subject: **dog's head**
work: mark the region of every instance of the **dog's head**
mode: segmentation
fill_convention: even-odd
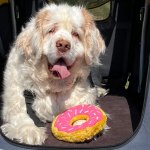
[[[43,56],[46,60],[47,69],[49,77],[56,79],[65,79],[72,75],[76,74],[81,71],[82,68],[87,68],[87,67],[99,64],[99,55],[104,52],[105,48],[104,40],[103,40],[99,31],[96,27],[92,16],[87,10],[81,7],[74,6],[72,7],[65,4],[59,5],[51,4],[53,5],[48,5],[38,12],[35,18],[31,20],[31,21],[24,30],[19,36],[16,43],[19,49],[20,47],[26,59],[32,59],[35,64],[39,62]]]

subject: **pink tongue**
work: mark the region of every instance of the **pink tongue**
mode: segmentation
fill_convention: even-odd
[[[60,61],[54,65],[51,70],[52,70],[53,74],[54,75],[61,78],[62,79],[63,79],[67,78],[70,74],[69,69],[68,71],[67,67],[64,62]]]

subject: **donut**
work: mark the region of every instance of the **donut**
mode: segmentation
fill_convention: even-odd
[[[96,106],[92,105],[80,105],[72,107],[61,114],[60,114],[53,120],[51,128],[53,135],[58,139],[63,141],[72,142],[83,142],[89,140],[90,140],[101,131],[103,130],[106,124],[107,118],[107,117],[104,111],[100,108]],[[80,120],[84,121],[85,122],[79,125],[78,124],[76,125],[75,123]]]

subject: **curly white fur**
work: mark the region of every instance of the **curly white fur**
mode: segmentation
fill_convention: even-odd
[[[90,71],[90,67],[99,64],[99,55],[104,52],[105,48],[104,42],[97,28],[96,27],[92,17],[84,8],[76,6],[71,7],[66,4],[57,5],[53,4],[46,6],[37,13],[36,17],[31,19],[31,20],[22,31],[19,35],[10,52],[4,74],[3,111],[3,117],[4,123],[1,128],[5,135],[11,139],[15,139],[21,142],[34,145],[39,145],[43,143],[47,137],[44,128],[37,127],[27,113],[27,110],[23,94],[24,90],[29,90],[36,93],[36,97],[32,106],[32,107],[36,114],[43,122],[52,121],[55,116],[69,107],[80,104],[95,104],[96,96],[96,89],[91,88],[87,80]],[[54,65],[59,58],[64,59],[67,66],[71,66],[69,70],[71,74],[68,78],[62,79],[55,77],[48,68],[48,64]],[[71,47],[66,53],[59,53],[55,43],[60,39],[70,42]]]

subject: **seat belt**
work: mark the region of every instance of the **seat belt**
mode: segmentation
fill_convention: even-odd
[[[24,93],[25,100],[27,109],[27,112],[30,117],[34,122],[36,126],[41,127],[45,126],[45,123],[41,122],[40,120],[36,115],[33,109],[32,110],[32,105],[36,96],[34,95],[36,94],[29,92],[31,91],[25,90]]]

